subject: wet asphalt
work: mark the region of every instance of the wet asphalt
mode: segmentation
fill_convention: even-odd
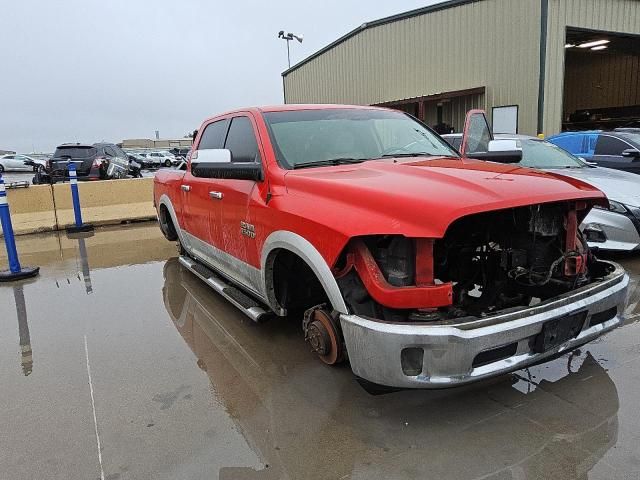
[[[596,341],[549,363],[462,388],[436,391],[405,391],[371,397],[357,383],[348,367],[330,368],[316,359],[304,342],[298,321],[281,320],[255,325],[177,263],[175,246],[163,239],[155,223],[99,230],[89,239],[68,239],[64,233],[18,237],[22,264],[41,266],[41,275],[35,280],[0,287],[0,479],[350,479],[640,479],[640,288],[640,256],[617,257],[633,276],[627,324]],[[6,269],[6,258],[0,255],[0,266]]]

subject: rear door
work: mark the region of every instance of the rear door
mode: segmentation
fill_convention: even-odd
[[[636,163],[635,166],[632,158],[623,157],[621,153],[625,150],[635,148],[630,144],[623,140],[607,134],[602,134],[598,136],[593,160],[601,166],[620,170],[631,171],[635,171],[640,164]]]

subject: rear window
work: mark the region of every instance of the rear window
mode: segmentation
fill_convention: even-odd
[[[54,154],[54,158],[70,157],[75,159],[86,158],[90,158],[96,155],[97,151],[95,147],[77,147],[58,147]]]

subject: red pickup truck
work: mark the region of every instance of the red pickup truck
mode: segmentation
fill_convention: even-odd
[[[629,279],[618,265],[595,258],[577,228],[592,207],[609,205],[603,193],[578,180],[511,165],[522,154],[503,140],[493,140],[483,113],[474,111],[468,116],[461,156],[428,127],[406,113],[381,108],[337,105],[285,105],[232,111],[206,120],[199,130],[184,170],[161,170],[155,176],[154,199],[162,231],[168,240],[179,241],[180,263],[256,321],[275,316],[301,321],[305,339],[321,360],[330,365],[348,360],[355,375],[365,383],[400,388],[437,388],[458,385],[512,371],[552,357],[586,343],[621,324]]]

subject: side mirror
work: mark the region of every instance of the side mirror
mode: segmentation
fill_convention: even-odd
[[[488,152],[475,152],[469,156],[473,158],[486,161],[490,161],[502,163],[519,163],[523,157],[522,149],[518,147],[517,140],[491,140],[488,144]]]
[[[622,156],[628,158],[640,159],[640,150],[631,148],[633,149],[627,149],[622,152]]]
[[[191,171],[194,176],[204,178],[229,179],[263,181],[263,173],[261,164],[257,162],[232,162],[232,153],[227,149],[207,149],[194,151],[191,156]]]

